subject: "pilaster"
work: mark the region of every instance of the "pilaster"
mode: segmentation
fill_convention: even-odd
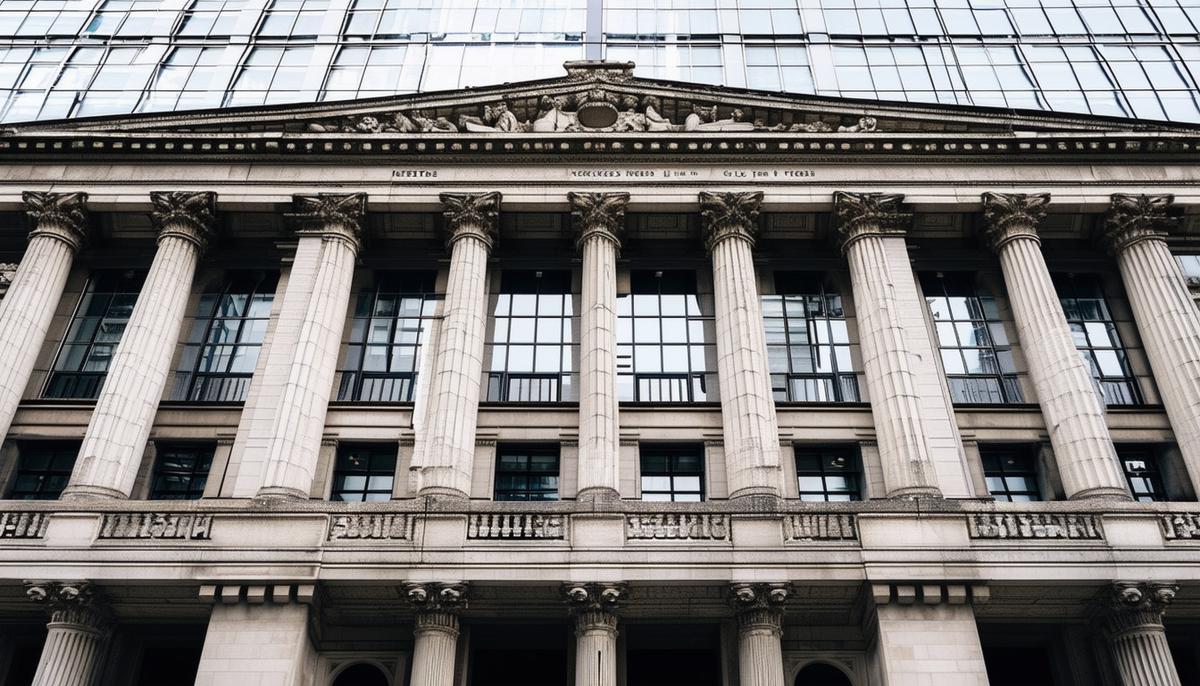
[[[916,305],[916,285],[902,240],[911,215],[903,211],[901,195],[838,192],[834,196],[834,218],[838,241],[849,263],[865,374],[888,498],[942,497],[926,427],[927,399],[923,396],[913,348],[915,342],[932,351],[923,317],[919,322],[906,315]],[[911,302],[905,302],[901,294],[910,294]]]
[[[317,601],[316,585],[308,583],[236,583],[200,586],[199,597],[213,605],[195,682],[196,686],[225,686],[229,684],[307,684],[316,670],[317,654],[311,634],[313,608]]]
[[[271,430],[263,446],[260,458],[265,464],[263,481],[255,497],[308,499],[319,459],[321,441],[340,348],[357,253],[361,246],[367,199],[364,193],[347,195],[329,194],[295,197],[292,218],[301,237],[320,236],[320,250],[309,250],[304,254],[316,264],[295,265],[293,269],[310,270],[313,274],[309,290],[300,293],[289,284],[281,310],[296,318],[293,346],[279,351],[284,355],[292,353],[286,379],[281,388],[272,413]],[[272,356],[280,341],[272,341]]]
[[[1166,609],[1174,599],[1178,589],[1174,584],[1117,581],[1102,594],[1101,603],[1103,609],[1104,631],[1122,686],[1180,686],[1181,682],[1171,655],[1162,621]]]
[[[36,603],[44,605],[50,617],[47,635],[32,686],[94,686],[99,683],[106,657],[105,652],[112,629],[111,614],[89,582],[66,582],[38,581],[26,583],[26,596]]]
[[[88,236],[87,193],[63,193],[23,192],[22,197],[32,228],[28,246],[15,270],[8,275],[11,279],[0,303],[0,367],[6,371],[0,375],[0,441],[6,435],[26,387],[66,284],[75,255]]]
[[[451,260],[433,377],[430,381],[430,403],[424,435],[418,435],[413,460],[418,495],[465,498],[469,495],[481,384],[487,295],[487,259],[496,238],[501,195],[496,192],[475,194],[444,193],[439,196],[442,202]]]
[[[1200,313],[1192,299],[1180,266],[1167,245],[1166,236],[1177,223],[1171,195],[1136,195],[1114,194],[1100,237],[1102,244],[1116,257],[1134,317],[1177,443],[1185,461],[1194,488],[1200,488]]]
[[[619,415],[616,369],[616,261],[624,228],[624,215],[629,193],[571,193],[567,195],[571,204],[573,224],[578,237],[577,245],[582,254],[582,301],[579,368],[580,376],[578,498],[618,498],[619,494],[619,465],[618,461]]]
[[[783,669],[782,643],[784,607],[791,593],[790,585],[782,583],[741,583],[730,586],[730,603],[737,614],[738,628],[739,682],[742,686],[785,686],[785,677]]]
[[[155,192],[150,195],[153,207],[151,219],[158,232],[158,246],[152,264],[112,360],[86,432],[64,498],[83,497],[128,498],[131,494],[157,409],[165,388],[200,254],[206,246],[215,221],[216,193],[207,192]]]
[[[986,603],[990,598],[989,588],[980,584],[927,583],[870,583],[867,590],[865,618],[870,639],[869,658],[874,664],[874,671],[882,677],[882,686],[900,686],[927,682],[932,674],[937,674],[937,683],[958,686],[988,686],[987,673],[973,610],[974,605]]]
[[[731,498],[746,496],[779,496],[782,484],[778,425],[770,381],[760,297],[758,291],[752,252],[758,229],[757,223],[763,192],[717,193],[703,192],[699,195],[705,243],[712,260],[714,281],[716,342],[726,466]]]
[[[622,583],[575,583],[563,585],[563,597],[575,619],[576,651],[575,686],[616,686],[617,676],[618,605],[628,597],[628,587]]]
[[[1009,194],[985,193],[982,197],[986,224],[984,238],[990,249],[998,255],[1023,350],[1029,361],[1029,369],[1067,495],[1073,499],[1099,497],[1129,499],[1107,424],[1104,407],[1089,370],[1076,347],[1040,248],[1037,226],[1044,216],[1050,194]]]
[[[407,585],[406,596],[415,609],[413,660],[409,686],[451,686],[454,682],[455,662],[459,632],[458,613],[466,607],[468,588],[464,583],[424,583]]]

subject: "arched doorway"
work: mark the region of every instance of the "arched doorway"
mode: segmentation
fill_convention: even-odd
[[[801,669],[794,682],[794,686],[854,686],[846,674],[838,668],[826,663],[814,662]]]
[[[387,676],[378,668],[373,665],[365,663],[359,663],[350,666],[341,671],[334,680],[332,686],[390,686]]]

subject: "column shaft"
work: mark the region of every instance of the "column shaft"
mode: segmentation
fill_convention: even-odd
[[[578,614],[576,618],[576,653],[575,686],[616,686],[617,676],[617,617],[603,610],[588,610]]]
[[[738,645],[740,686],[784,686],[786,682],[784,673],[781,642],[782,630],[782,616],[778,611],[769,609],[756,609],[741,614],[738,619],[739,626]]]
[[[215,193],[153,193],[156,210],[152,217],[160,232],[155,257],[112,360],[86,432],[64,497],[96,497],[129,498],[170,370],[200,254],[206,244],[215,209]]]
[[[1163,614],[1176,595],[1177,587],[1171,584],[1130,582],[1114,582],[1106,597],[1108,608],[1104,623],[1104,629],[1114,664],[1120,677],[1122,686],[1181,686],[1181,681],[1169,648],[1162,621]]]
[[[418,613],[415,621],[412,671],[408,686],[452,686],[454,681],[457,641],[459,634],[459,625],[457,616],[450,612],[430,611]]]
[[[107,637],[101,630],[65,622],[50,622],[48,626],[48,631],[32,686],[90,686],[97,684],[102,671],[104,654]]]

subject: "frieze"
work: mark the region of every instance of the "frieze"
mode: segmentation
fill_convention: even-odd
[[[330,515],[327,541],[347,540],[412,540],[413,518],[406,514],[354,514],[350,515]]]
[[[1200,541],[1200,513],[1170,513],[1158,515],[1159,524],[1164,538],[1168,540],[1183,540]]]
[[[706,514],[658,513],[650,514],[626,515],[626,540],[728,540],[730,536],[729,516],[724,514]]]
[[[976,513],[968,516],[969,537],[974,539],[1025,540],[1038,539],[1103,540],[1103,533],[1098,516],[1090,514],[1019,513]]]
[[[566,525],[564,516],[559,514],[515,513],[478,513],[469,515],[468,522],[467,538],[471,540],[563,540],[566,536]]]
[[[49,520],[50,513],[42,512],[5,512],[0,514],[0,539],[40,539],[44,537]]]
[[[213,516],[204,514],[148,513],[111,513],[103,515],[98,540],[143,539],[209,540],[211,535]]]
[[[784,516],[783,521],[785,540],[792,541],[821,541],[858,540],[858,534],[854,515],[850,514],[792,514]]]

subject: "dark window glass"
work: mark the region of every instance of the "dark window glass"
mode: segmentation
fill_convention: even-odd
[[[762,296],[763,314],[770,371],[775,400],[797,402],[859,402],[858,382],[851,359],[848,329],[840,294],[827,288],[821,275],[778,271],[775,275],[775,295]]]
[[[617,295],[618,325],[617,335],[618,395],[621,401],[659,402],[695,402],[708,400],[707,370],[711,353],[707,330],[711,325],[712,314],[709,299],[698,296],[695,272],[690,270],[670,270],[658,271],[636,270],[631,273],[631,293]]]
[[[74,315],[62,347],[55,362],[45,393],[46,398],[93,399],[97,397],[113,356],[120,341],[145,277],[144,271],[102,271],[93,273]]]
[[[533,402],[569,401],[577,399],[575,366],[578,352],[574,334],[576,323],[574,297],[571,292],[571,272],[564,270],[505,270],[501,276],[501,285],[493,312],[493,333],[490,348],[487,395],[488,401]]]
[[[861,474],[860,461],[854,446],[838,446],[806,447],[796,446],[795,455],[800,500],[807,501],[834,502],[839,501],[856,501],[861,499],[861,489],[860,484]]]
[[[976,288],[972,274],[938,272],[921,274],[922,285],[935,325],[941,357],[953,403],[1021,403],[1023,399],[1017,379],[1010,345],[993,296]]]
[[[199,499],[203,495],[212,461],[214,449],[211,445],[191,444],[168,445],[158,446],[150,497],[153,500],[171,499],[176,500]]]
[[[348,342],[339,375],[337,400],[342,401],[412,402],[425,338],[431,319],[435,316],[440,298],[435,292],[436,272],[431,271],[379,272],[373,286],[360,291],[357,299]]]
[[[1158,457],[1151,448],[1143,446],[1124,446],[1118,445],[1117,450],[1122,468],[1134,499],[1141,502],[1169,501],[1163,482]]]
[[[333,686],[388,686],[390,680],[374,665],[363,663],[352,665],[341,671],[333,682]]]
[[[396,467],[397,449],[394,444],[352,444],[339,446],[333,482],[331,500],[351,502],[378,502],[391,500]]]
[[[654,501],[699,502],[704,498],[704,450],[702,445],[643,445],[641,449],[641,481],[642,501]]]
[[[185,348],[180,368],[177,372],[172,399],[203,402],[244,402],[257,363],[269,320],[277,281],[277,274],[273,272],[244,272],[230,275],[221,291],[202,294]]]
[[[1076,346],[1080,350],[1107,405],[1134,405],[1142,402],[1136,379],[1132,373],[1127,354],[1121,341],[1102,288],[1101,280],[1093,275],[1056,274],[1053,279]]]
[[[500,501],[543,501],[559,499],[558,489],[559,477],[559,445],[531,444],[514,445],[499,445],[497,450],[495,500]]]
[[[811,663],[799,671],[793,686],[852,686],[850,679],[839,669],[829,664],[823,663]]]
[[[52,500],[57,499],[68,483],[80,446],[79,442],[22,442],[19,447],[18,466],[9,498],[16,500]]]
[[[1036,446],[1022,445],[992,445],[980,447],[981,460],[989,492],[997,501],[1016,502],[1026,502],[1042,500],[1038,482]]]

